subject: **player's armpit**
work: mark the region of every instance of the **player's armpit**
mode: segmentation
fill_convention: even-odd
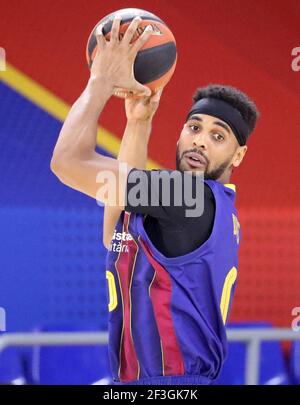
[[[107,205],[124,209],[125,203],[125,192],[128,173],[132,168],[125,163],[117,161],[116,159],[104,156],[95,152],[85,159],[65,156],[66,155],[54,156],[51,161],[51,169],[60,181],[72,188],[77,190]]]

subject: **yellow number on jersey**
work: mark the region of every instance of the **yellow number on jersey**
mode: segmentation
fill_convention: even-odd
[[[239,244],[240,230],[240,224],[237,218],[234,214],[232,214],[233,224],[233,234],[236,236],[237,244]]]
[[[230,302],[231,292],[234,283],[235,283],[237,276],[237,270],[234,266],[228,273],[225,279],[222,292],[220,307],[221,312],[224,325],[226,322],[227,316]]]
[[[109,296],[109,302],[108,307],[110,313],[112,311],[117,307],[118,303],[117,294],[116,290],[116,286],[114,276],[112,272],[108,271],[106,271],[106,278],[108,282]]]

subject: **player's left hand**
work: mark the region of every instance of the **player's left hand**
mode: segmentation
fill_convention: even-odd
[[[148,97],[135,97],[137,96],[127,94],[125,100],[125,107],[127,120],[147,121],[152,120],[153,117],[158,108],[162,92],[162,89],[158,89],[158,90]]]

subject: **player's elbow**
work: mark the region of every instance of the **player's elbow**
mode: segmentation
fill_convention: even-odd
[[[67,156],[57,153],[54,152],[50,163],[50,168],[53,173],[58,177],[60,181],[66,184],[67,180],[70,176],[71,167],[71,163]]]
[[[102,238],[103,244],[107,250],[109,250],[110,244],[110,239],[104,236],[103,235],[103,240]]]
[[[53,153],[53,155],[50,162],[50,168],[53,173],[57,176],[58,176],[58,174],[61,169],[59,162],[56,156]]]
[[[102,242],[103,240],[103,246],[104,244],[105,248],[109,250],[109,248],[110,248],[113,235],[113,232],[108,232],[108,231],[104,229],[103,232],[103,237]]]
[[[62,157],[57,156],[56,152],[55,154],[54,152],[50,163],[50,168],[53,173],[58,177],[61,177],[63,173],[66,169],[66,164],[64,164],[64,161]]]

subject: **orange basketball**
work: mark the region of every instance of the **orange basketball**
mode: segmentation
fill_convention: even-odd
[[[113,20],[116,15],[120,15],[122,19],[120,23],[120,38],[121,40],[130,23],[135,17],[139,16],[142,20],[139,25],[133,38],[133,42],[142,34],[147,25],[151,25],[153,30],[158,35],[151,35],[147,41],[137,54],[134,64],[134,71],[135,79],[142,84],[147,86],[153,91],[159,88],[163,88],[170,80],[175,70],[177,57],[176,41],[171,31],[165,23],[158,17],[152,13],[141,9],[131,8],[126,8],[114,12],[108,15],[99,21],[94,28],[91,33],[88,40],[86,50],[86,56],[89,68],[91,67],[97,48],[97,43],[95,33],[98,26],[101,25],[103,33],[106,39],[109,40]]]

